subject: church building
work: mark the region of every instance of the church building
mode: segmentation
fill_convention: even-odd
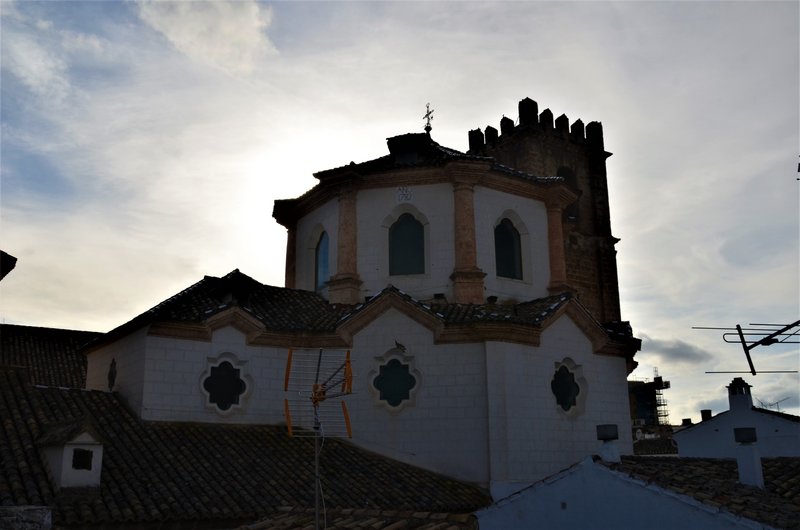
[[[635,367],[634,355],[641,345],[620,315],[614,238],[611,232],[602,124],[556,118],[527,97],[519,103],[519,119],[502,118],[499,131],[493,127],[468,132],[469,151],[461,152],[438,144],[427,130],[388,138],[388,155],[315,173],[319,183],[299,198],[275,201],[273,217],[287,229],[285,287],[266,286],[236,270],[221,278],[208,277],[90,343],[84,350],[87,356],[86,389],[117,391],[138,417],[145,421],[275,425],[286,423],[285,382],[288,351],[350,352],[353,394],[345,398],[354,446],[488,489],[498,499],[598,452],[597,425],[616,425],[620,433],[631,433],[626,377]],[[617,442],[622,453],[632,453],[632,441],[625,435]]]

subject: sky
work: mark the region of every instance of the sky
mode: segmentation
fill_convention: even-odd
[[[231,2],[0,2],[0,248],[18,258],[17,268],[0,283],[0,320],[5,323],[108,331],[208,275],[221,276],[236,268],[264,283],[282,286],[286,232],[271,217],[273,200],[297,197],[315,185],[314,172],[385,155],[387,137],[422,130],[426,102],[434,109],[432,137],[441,144],[465,152],[468,130],[498,125],[503,114],[516,119],[518,101],[528,96],[557,115],[604,123],[613,235],[621,239],[617,246],[622,315],[644,342],[632,378],[652,379],[655,367],[672,386],[665,393],[672,423],[700,416],[699,409],[727,410],[726,386],[734,375],[704,372],[748,370],[741,346],[724,342],[723,331],[692,328],[791,323],[800,317],[800,173],[800,2],[787,2]],[[751,385],[757,403],[800,415],[799,374],[742,374]],[[756,370],[799,370],[800,348],[796,341],[752,350]]]

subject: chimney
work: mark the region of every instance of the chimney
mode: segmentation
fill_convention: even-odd
[[[736,457],[740,483],[764,489],[764,482],[760,456],[758,450],[756,443],[757,439],[756,433],[756,429],[751,427],[745,427],[743,428],[734,428],[734,436],[735,440],[739,445],[736,449]]]
[[[691,418],[683,418],[682,421],[681,426],[686,427],[692,426],[693,424]]]
[[[747,411],[751,410],[753,406],[752,397],[750,391],[751,386],[740,377],[735,377],[728,387],[729,403],[731,412],[743,411]]]
[[[701,421],[705,421],[710,420],[712,416],[712,412],[711,409],[703,409],[700,411],[701,415]]]
[[[602,424],[596,426],[597,435],[597,439],[603,442],[600,452],[600,456],[603,461],[614,463],[619,463],[621,460],[619,449],[616,443],[618,436],[618,428],[616,424]]]

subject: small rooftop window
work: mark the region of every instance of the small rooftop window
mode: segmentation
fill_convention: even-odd
[[[74,448],[72,456],[72,469],[79,470],[92,470],[93,451],[88,449]]]

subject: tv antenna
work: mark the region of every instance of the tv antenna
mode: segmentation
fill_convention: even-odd
[[[321,348],[317,350],[297,350],[289,349],[285,374],[284,389],[286,396],[283,404],[289,437],[314,437],[314,481],[315,503],[315,530],[320,529],[320,501],[324,502],[319,472],[319,461],[322,445],[326,436],[352,437],[350,421],[345,401],[341,400],[341,407],[337,407],[332,398],[343,397],[352,393],[352,371],[350,361],[350,351],[324,352]]]
[[[789,397],[785,397],[777,401],[770,403],[765,402],[760,399],[756,398],[762,408],[769,409],[771,410],[774,406],[779,413],[780,411],[780,403],[791,398]]]
[[[750,370],[746,371],[708,371],[704,373],[750,373],[757,376],[757,372],[750,354],[751,350],[758,346],[769,346],[775,344],[795,344],[800,343],[800,319],[790,324],[774,324],[752,323],[748,325],[757,327],[742,328],[738,323],[734,328],[696,326],[691,329],[720,330],[726,331],[722,336],[725,343],[740,343],[745,354]],[[779,370],[777,371],[761,371],[761,373],[798,373],[798,370]]]

